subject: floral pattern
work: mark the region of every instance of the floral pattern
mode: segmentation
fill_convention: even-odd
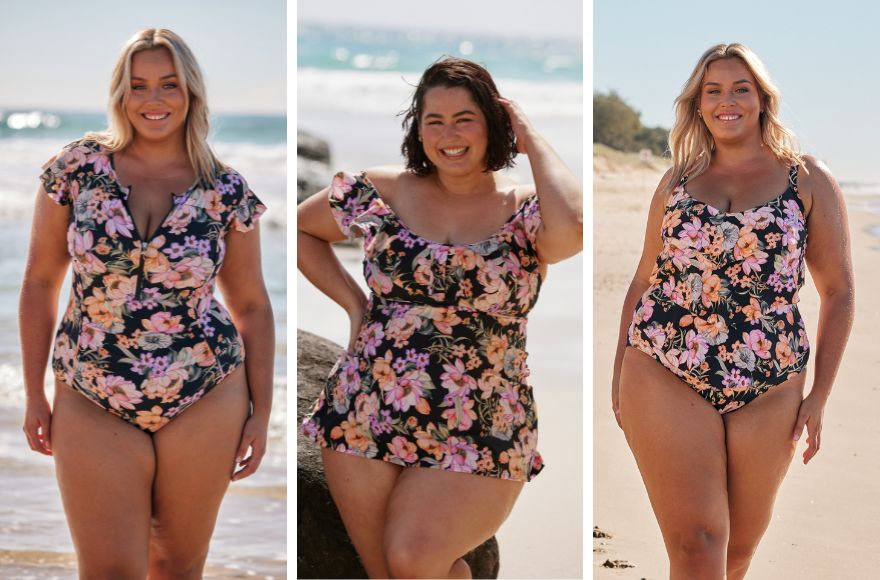
[[[532,480],[544,466],[537,446],[537,417],[526,362],[526,316],[536,302],[542,279],[534,240],[541,216],[536,195],[528,199],[494,236],[475,244],[450,245],[430,241],[409,230],[381,197],[366,176],[337,173],[329,194],[333,216],[346,236],[358,231],[364,235],[364,273],[371,292],[368,308],[352,351],[342,353],[311,413],[303,422],[302,432],[323,446],[354,455],[382,460],[402,466],[418,466],[523,481]]]
[[[231,228],[247,232],[265,209],[239,174],[231,170],[219,172],[211,188],[195,185],[175,199],[172,209],[148,241],[140,237],[127,206],[129,191],[117,181],[110,152],[94,141],[82,140],[70,144],[44,166],[41,183],[53,202],[71,207],[67,237],[73,272],[71,298],[56,335],[52,365],[56,377],[102,407],[147,432],[157,431],[216,385],[244,360],[243,345],[226,309],[213,297],[215,278],[224,260],[225,236]]]
[[[790,186],[780,196],[761,206],[737,213],[726,213],[691,197],[685,189],[686,178],[673,192],[667,203],[661,231],[663,246],[651,275],[651,284],[637,304],[628,335],[628,343],[651,356],[690,385],[722,414],[740,408],[770,388],[805,370],[810,350],[804,323],[797,309],[798,291],[804,281],[804,259],[807,239],[805,211],[797,192],[797,166],[793,166],[789,176]]]

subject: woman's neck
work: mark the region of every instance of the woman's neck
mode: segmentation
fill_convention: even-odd
[[[125,149],[125,155],[135,159],[148,166],[166,166],[176,164],[188,158],[186,148],[183,139],[167,139],[159,141],[152,141],[135,138]]]
[[[439,189],[445,194],[451,197],[490,193],[497,190],[496,180],[494,172],[491,171],[487,172],[479,172],[460,176],[436,173],[432,176]]]

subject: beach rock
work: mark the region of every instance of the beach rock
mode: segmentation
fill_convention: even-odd
[[[327,186],[332,176],[330,165],[330,146],[325,140],[303,131],[297,131],[297,204],[311,195]]]
[[[636,566],[624,560],[613,560],[607,559],[601,566],[608,568],[617,569],[633,568]]]
[[[366,574],[349,539],[325,482],[319,447],[298,433],[297,443],[297,578],[367,578]],[[297,425],[309,411],[323,388],[326,377],[342,350],[339,345],[310,333],[297,329]],[[496,539],[493,537],[464,557],[471,568],[473,578],[497,578],[499,570],[499,549]]]

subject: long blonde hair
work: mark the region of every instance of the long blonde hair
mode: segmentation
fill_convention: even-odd
[[[668,184],[669,189],[676,187],[685,175],[692,178],[704,172],[709,167],[712,151],[715,145],[713,137],[698,115],[699,99],[704,77],[710,63],[720,59],[737,58],[747,67],[757,83],[763,111],[760,116],[761,142],[781,161],[789,165],[803,165],[799,157],[799,150],[795,135],[782,124],[779,118],[780,92],[772,82],[766,68],[756,54],[741,43],[714,45],[702,55],[675,102],[675,121],[669,135],[669,146],[673,161],[673,166]]]
[[[216,173],[226,167],[216,157],[207,142],[209,130],[209,114],[203,77],[194,55],[182,38],[170,30],[162,28],[147,28],[137,33],[127,41],[118,59],[112,75],[109,94],[109,126],[107,131],[87,134],[86,138],[95,140],[112,152],[122,150],[133,141],[134,131],[125,113],[125,106],[130,95],[132,57],[137,52],[158,48],[166,48],[171,55],[187,105],[187,115],[185,123],[185,141],[187,154],[198,181],[207,186],[213,183]]]

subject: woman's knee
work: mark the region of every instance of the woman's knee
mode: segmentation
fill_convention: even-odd
[[[387,540],[384,547],[384,551],[389,573],[392,578],[418,578],[445,577],[459,556],[445,557],[439,548],[440,538],[433,539],[418,533],[411,534],[400,534]]]
[[[670,558],[683,562],[699,563],[719,561],[724,561],[729,537],[727,530],[710,524],[696,522],[679,526],[675,529],[668,531],[666,543],[670,553]]]
[[[102,560],[84,561],[81,557],[78,563],[79,574],[80,578],[87,578],[91,580],[143,580],[147,575],[148,568],[146,561],[139,561],[138,559],[120,555],[120,557]]]
[[[154,536],[151,542],[149,564],[150,578],[160,580],[197,580],[202,578],[202,572],[206,562],[208,551],[207,545],[203,548],[188,546],[171,545],[171,542],[165,542]]]
[[[740,572],[744,573],[748,568],[756,551],[757,546],[757,542],[744,542],[731,539],[727,549],[727,564],[728,574],[735,572]]]

